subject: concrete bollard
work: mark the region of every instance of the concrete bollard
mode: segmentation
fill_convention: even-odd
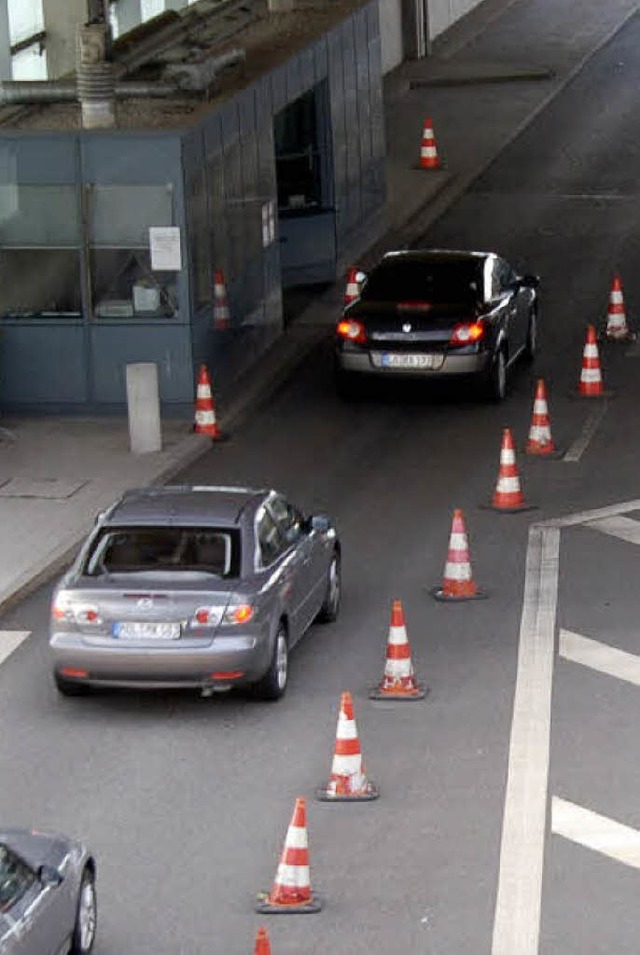
[[[131,453],[139,454],[160,451],[162,447],[160,419],[160,409],[157,364],[150,362],[126,364],[126,383],[130,444]]]

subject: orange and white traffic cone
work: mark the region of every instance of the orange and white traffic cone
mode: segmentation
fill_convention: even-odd
[[[321,905],[318,899],[311,893],[307,825],[306,827],[306,802],[304,797],[297,797],[281,857],[270,893],[260,896],[255,910],[261,914],[298,913],[312,913],[320,911]]]
[[[216,421],[215,410],[210,379],[206,365],[202,364],[200,367],[197,385],[194,432],[206,435],[215,440],[222,437]]]
[[[470,561],[468,542],[464,518],[462,510],[455,508],[452,523],[449,544],[442,585],[430,591],[435,598],[443,601],[452,600],[476,599],[487,596],[478,589],[473,579]]]
[[[520,481],[516,465],[515,450],[512,435],[509,428],[504,428],[501,448],[499,472],[496,486],[491,503],[493,509],[509,512],[514,512],[529,509],[525,502],[524,496],[521,490]]]
[[[537,382],[533,408],[532,419],[526,449],[526,453],[534,455],[552,455],[556,452],[551,433],[544,380],[540,378]]]
[[[585,397],[599,397],[605,394],[595,329],[593,325],[588,325],[587,334],[583,352],[581,371],[578,390],[579,395]]]
[[[254,955],[271,955],[271,947],[266,928],[257,928],[254,951]]]
[[[610,292],[605,335],[608,340],[617,341],[624,341],[633,337],[627,324],[623,293],[621,281],[617,274],[613,276]]]
[[[316,791],[317,798],[323,801],[369,801],[377,798],[379,794],[377,787],[367,780],[363,763],[351,694],[345,691],[341,697],[334,752],[330,777],[326,785]]]
[[[415,676],[412,663],[410,646],[407,635],[402,604],[400,600],[393,600],[391,618],[387,644],[385,669],[381,682],[369,695],[371,699],[417,700],[422,699],[427,695],[427,689],[424,683],[419,683]]]
[[[424,120],[420,153],[420,168],[427,169],[438,168],[440,165],[432,122],[429,117]]]
[[[359,270],[354,267],[348,269],[344,301],[344,305],[345,307],[360,297],[360,286],[357,278]]]
[[[213,320],[214,328],[221,330],[226,329],[230,327],[230,314],[224,277],[222,270],[216,269],[214,275],[214,289]]]

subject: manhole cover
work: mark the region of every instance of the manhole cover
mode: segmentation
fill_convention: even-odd
[[[88,483],[84,481],[72,481],[55,478],[38,478],[34,479],[24,478],[12,478],[0,485],[0,497],[11,498],[30,498],[63,500],[70,497]]]

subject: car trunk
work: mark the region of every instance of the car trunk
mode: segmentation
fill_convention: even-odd
[[[433,304],[425,302],[406,302],[392,303],[361,300],[348,310],[348,317],[364,323],[368,338],[368,344],[371,349],[381,348],[387,351],[424,351],[425,345],[432,351],[445,351],[448,347],[453,329],[458,323],[476,320],[475,306],[468,302]]]

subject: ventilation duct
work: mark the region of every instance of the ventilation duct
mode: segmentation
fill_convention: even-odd
[[[116,125],[115,96],[115,77],[113,63],[107,60],[108,26],[103,22],[84,24],[78,27],[76,38],[77,62],[76,69],[77,95],[81,108],[82,126],[87,129],[110,128]]]

